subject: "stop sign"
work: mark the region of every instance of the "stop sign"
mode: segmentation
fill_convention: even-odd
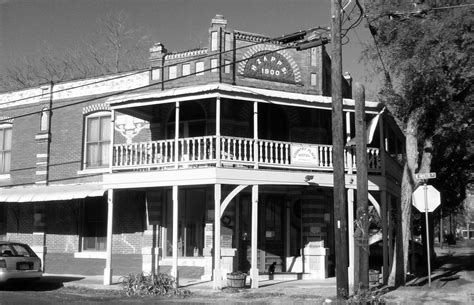
[[[413,193],[412,197],[413,201],[413,205],[421,212],[425,212],[425,189],[426,187],[427,209],[428,212],[433,212],[440,204],[440,195],[439,191],[434,188],[433,186],[429,185],[423,185],[418,187]]]

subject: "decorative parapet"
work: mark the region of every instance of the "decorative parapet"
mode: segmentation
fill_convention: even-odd
[[[68,82],[55,84],[53,88],[53,101],[63,99],[76,98],[129,90],[142,87],[149,84],[149,71],[127,73],[116,75],[112,75]],[[40,102],[44,102],[45,92],[49,95],[44,86],[0,94],[0,109],[5,108],[33,104]]]
[[[198,56],[200,55],[204,55],[208,53],[208,50],[206,49],[197,49],[195,50],[191,50],[183,52],[167,54],[165,57],[166,60],[180,59],[188,57]]]

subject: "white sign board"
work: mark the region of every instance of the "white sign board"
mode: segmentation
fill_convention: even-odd
[[[433,186],[429,185],[422,185],[417,188],[414,192],[412,196],[413,201],[413,205],[421,212],[425,212],[425,187],[426,189],[426,196],[427,212],[433,212],[441,203],[440,199],[440,195],[439,191],[434,188]]]
[[[292,145],[291,148],[291,163],[295,165],[313,166],[316,167],[318,163],[318,149],[317,147],[313,147],[306,145]]]
[[[425,180],[432,179],[436,178],[436,173],[420,173],[422,174],[418,173],[420,174],[415,174],[416,179],[421,180]]]

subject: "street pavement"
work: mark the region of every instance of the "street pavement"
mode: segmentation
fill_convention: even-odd
[[[388,287],[378,287],[384,293],[382,297],[387,304],[474,304],[474,240],[469,241],[458,241],[456,245],[440,247],[435,247],[437,259],[432,272],[430,286],[427,276],[419,277],[411,280],[406,286],[395,289]],[[219,290],[213,289],[211,281],[204,282],[194,279],[180,279],[180,286],[191,291],[193,296],[185,298],[168,298],[165,303],[194,304],[224,304],[228,305],[237,304],[316,304],[341,303],[336,301],[336,278],[329,278],[321,280],[261,280],[259,289],[251,289],[248,284],[245,289],[226,288]],[[65,287],[78,287],[92,289],[121,290],[120,277],[114,275],[111,286],[104,286],[102,282],[102,276],[67,275],[45,274],[42,281],[60,282]]]

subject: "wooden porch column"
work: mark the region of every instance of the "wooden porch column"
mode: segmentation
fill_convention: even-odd
[[[175,111],[175,137],[174,154],[175,168],[177,169],[179,166],[179,127],[180,107],[180,102],[176,102]]]
[[[215,202],[214,207],[215,213],[214,222],[215,220],[214,239],[214,261],[213,284],[213,289],[222,289],[221,276],[221,242],[220,238],[221,234],[221,221],[220,223],[221,216],[221,184],[215,184],[214,192]]]
[[[221,167],[221,116],[221,100],[219,95],[216,99],[216,165],[217,167]]]
[[[110,140],[109,159],[109,172],[112,173],[112,168],[114,160],[113,159],[114,140],[115,126],[115,110],[113,110],[111,111],[110,130]]]
[[[250,271],[251,283],[251,288],[258,288],[259,286],[258,279],[259,275],[259,271],[257,267],[257,262],[258,248],[257,250],[258,242],[258,199],[259,185],[253,185],[252,190],[252,207],[251,240],[251,267]]]
[[[113,189],[108,189],[107,194],[107,202],[108,206],[107,219],[107,241],[106,248],[107,246],[106,255],[106,266],[104,270],[104,274],[103,283],[105,285],[111,285],[112,281],[112,276],[113,272],[112,267],[112,246],[113,224],[113,201],[114,193]]]
[[[173,257],[172,262],[171,275],[175,278],[178,285],[178,229],[178,186],[174,185],[172,188],[173,213],[173,220],[172,243],[172,255]]]
[[[257,169],[258,169],[259,156],[258,152],[259,148],[258,143],[258,104],[255,100],[253,107],[254,113],[253,119],[254,125],[253,135],[254,133],[254,168]]]
[[[355,291],[354,287],[354,283],[358,282],[358,278],[356,281],[354,278],[355,271],[354,266],[355,266],[354,243],[354,189],[348,189],[347,192],[348,214],[348,232],[349,254],[349,264],[348,268],[349,282],[349,287],[352,287]]]
[[[355,282],[354,277],[354,266],[355,262],[354,251],[354,224],[353,226],[354,218],[354,189],[350,188],[347,191],[348,215],[348,230],[349,256],[348,277],[349,287],[353,287]],[[348,169],[347,173],[349,176],[353,174],[352,162],[353,158],[352,151],[352,147],[349,146],[346,152],[346,162]],[[346,110],[345,114],[346,124],[346,142],[349,142],[351,139],[351,123],[350,112]]]
[[[388,256],[388,243],[387,239],[388,235],[388,228],[387,205],[387,192],[384,190],[382,190],[380,195],[381,197],[381,211],[382,233],[382,238],[383,244],[382,242],[383,248],[382,246],[383,252],[382,250],[383,260],[383,285],[387,284],[390,270],[389,271]]]
[[[380,147],[379,148],[380,152],[381,168],[381,172],[382,176],[385,176],[386,170],[386,156],[388,148],[388,142],[386,138],[385,137],[384,125],[383,114],[380,114],[379,121],[378,120],[379,128]]]

